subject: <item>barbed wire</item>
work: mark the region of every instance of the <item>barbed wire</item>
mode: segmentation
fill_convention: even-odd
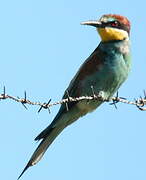
[[[94,91],[93,87],[91,87],[92,91],[92,95],[90,96],[73,97],[69,96],[68,90],[67,92],[66,90],[67,96],[67,98],[63,99],[62,100],[51,103],[51,99],[46,103],[45,101],[44,103],[38,102],[34,102],[28,99],[27,98],[26,90],[24,93],[24,98],[21,98],[13,96],[6,94],[6,90],[5,86],[4,86],[2,95],[1,93],[0,96],[0,100],[2,100],[9,99],[22,104],[26,109],[28,109],[26,105],[32,105],[39,106],[38,114],[42,109],[48,109],[48,110],[50,114],[50,107],[61,104],[66,104],[67,112],[68,110],[68,103],[72,102],[76,102],[84,100],[94,100],[105,102],[111,102],[110,105],[114,105],[116,109],[117,108],[116,104],[120,102],[121,103],[123,103],[131,105],[135,105],[138,109],[142,111],[146,111],[146,107],[144,107],[146,104],[146,91],[143,92],[144,96],[142,97],[140,96],[139,98],[132,100],[134,101],[127,100],[127,98],[119,97],[118,92],[116,96],[109,99],[105,99],[102,94],[103,93],[95,94]]]

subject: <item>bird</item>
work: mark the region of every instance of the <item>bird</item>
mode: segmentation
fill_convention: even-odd
[[[121,85],[127,78],[131,69],[130,31],[131,26],[129,20],[124,16],[116,14],[105,14],[98,20],[91,20],[83,22],[81,24],[95,27],[101,39],[101,40],[98,46],[84,62],[79,69],[71,81],[62,98],[63,99],[68,98],[68,94],[70,97],[91,96],[92,94],[93,87],[96,94],[102,94],[102,97],[106,99],[110,99],[118,90]],[[18,178],[19,179],[27,169],[31,166],[35,165],[42,157],[48,148],[56,138],[66,127],[70,125],[81,117],[94,110],[101,105],[105,101],[97,100],[84,100],[79,101],[75,102],[68,102],[68,109],[65,104],[62,104],[57,114],[54,119],[47,128],[42,131],[35,139],[37,141],[41,141],[36,149],[22,172]]]

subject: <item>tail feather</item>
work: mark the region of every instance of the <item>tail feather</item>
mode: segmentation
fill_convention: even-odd
[[[42,131],[42,132],[33,140],[38,141],[47,137],[48,135],[49,137],[49,135],[52,131],[54,128],[53,129],[51,125],[50,125]]]
[[[62,131],[65,127],[64,123],[62,126],[61,124],[58,128],[57,126],[51,129],[50,128],[49,126],[48,129],[49,127],[48,131],[47,128],[42,132],[43,135],[44,133],[43,133],[44,131],[49,133],[45,133],[45,136],[44,137],[42,135],[40,136],[36,136],[38,137],[34,140],[40,140],[43,137],[43,138],[43,139],[37,148],[34,152],[32,156],[24,169],[18,178],[19,180],[20,178],[29,167],[34,165],[39,161],[40,161],[47,149],[52,143],[55,139]]]
[[[56,126],[56,121],[57,123],[60,119],[63,113],[63,111],[61,107],[59,111],[57,114],[51,124],[42,131],[35,139],[35,141],[36,141],[46,138],[48,135],[49,137],[49,135],[53,130]],[[63,123],[62,125],[64,126]]]

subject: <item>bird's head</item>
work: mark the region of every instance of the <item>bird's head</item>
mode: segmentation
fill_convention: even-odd
[[[100,21],[89,21],[83,22],[80,24],[86,25],[90,25],[96,27],[99,34],[103,42],[119,40],[124,40],[129,38],[130,28],[130,24],[129,20],[125,17],[120,15],[110,14],[106,14],[108,15],[104,15],[98,20]]]

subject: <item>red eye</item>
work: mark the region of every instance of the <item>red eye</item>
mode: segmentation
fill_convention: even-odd
[[[112,28],[113,27],[117,27],[119,23],[116,21],[112,22],[111,23]]]

